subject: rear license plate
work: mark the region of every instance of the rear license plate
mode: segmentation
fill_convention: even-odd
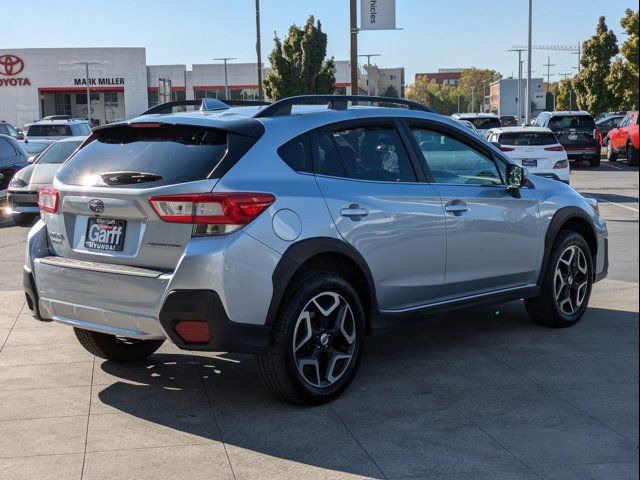
[[[536,159],[523,159],[522,162],[522,166],[525,167],[537,167],[538,163]]]
[[[576,141],[578,138],[577,134],[569,134],[568,136],[568,140],[572,141]]]
[[[122,251],[124,242],[124,238],[126,225],[126,221],[106,218],[89,218],[84,244],[86,248],[107,251]]]

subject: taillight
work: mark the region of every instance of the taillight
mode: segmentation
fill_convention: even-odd
[[[52,185],[46,185],[39,187],[38,192],[38,203],[39,207],[42,212],[50,213],[54,213],[58,210],[59,197],[59,193]]]
[[[596,128],[595,130],[594,128],[593,135],[594,139],[598,140],[599,143],[602,144],[602,133]]]
[[[500,147],[499,147],[501,151],[514,151],[515,149],[516,148],[500,145]]]
[[[563,146],[559,145],[556,146],[548,147],[545,148],[545,151],[551,151],[560,152],[565,150]]]
[[[163,221],[171,223],[186,223],[194,225],[194,235],[216,235],[232,233],[252,221],[271,205],[275,200],[275,196],[267,193],[212,193],[210,194],[195,194],[160,196],[151,197],[149,201],[154,211]]]
[[[566,160],[557,161],[553,168],[556,169],[565,169],[569,167],[568,161]]]

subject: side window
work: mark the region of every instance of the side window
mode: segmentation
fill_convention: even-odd
[[[14,158],[17,154],[17,153],[11,144],[6,140],[0,137],[0,165],[8,165],[13,163]]]
[[[313,143],[315,150],[315,154],[316,164],[314,170],[317,174],[339,177],[348,177],[347,170],[338,152],[331,133],[327,130],[323,129],[312,132]]]
[[[410,128],[433,178],[434,183],[468,185],[502,185],[502,179],[497,167],[491,159],[461,142],[447,135],[424,128],[417,125],[411,125]]]
[[[298,172],[311,173],[313,172],[312,160],[310,143],[308,134],[303,134],[293,139],[281,146],[278,150],[279,155],[289,167]]]
[[[355,179],[376,181],[399,182],[413,182],[417,181],[411,162],[397,130],[393,124],[380,124],[378,125],[365,125],[333,130],[332,135],[348,177]]]

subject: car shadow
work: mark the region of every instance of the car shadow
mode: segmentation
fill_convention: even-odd
[[[451,389],[455,403],[458,389],[467,398],[486,388],[531,388],[531,381],[502,359],[496,359],[489,352],[493,349],[507,348],[519,355],[532,349],[530,362],[525,359],[523,364],[529,368],[540,360],[540,355],[574,355],[579,359],[603,356],[603,339],[612,356],[621,343],[627,345],[629,337],[637,338],[637,313],[591,308],[579,324],[569,329],[551,329],[536,325],[528,318],[521,301],[508,304],[455,311],[369,337],[361,368],[354,382],[342,396],[330,404],[316,407],[302,407],[286,403],[272,395],[259,381],[253,356],[172,351],[169,345],[145,361],[129,364],[103,363],[94,381],[98,399],[92,403],[91,414],[123,413],[188,436],[192,442],[222,441],[243,450],[242,461],[259,464],[263,455],[339,472],[375,478],[385,478],[360,442],[373,433],[390,433],[409,428],[423,428],[427,435],[433,428],[452,429],[469,424],[470,420],[451,409],[439,397],[437,385],[444,383],[444,391]],[[631,353],[623,351],[622,360],[635,356],[637,365],[637,350],[630,345]],[[417,453],[414,462],[426,462],[434,459]],[[567,370],[576,368],[575,363],[567,362]]]

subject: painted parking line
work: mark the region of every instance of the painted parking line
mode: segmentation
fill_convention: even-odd
[[[631,210],[637,213],[640,213],[640,210],[634,208],[627,205],[622,204],[603,199],[594,195],[593,195],[599,202],[603,202],[621,207],[626,209]]]

